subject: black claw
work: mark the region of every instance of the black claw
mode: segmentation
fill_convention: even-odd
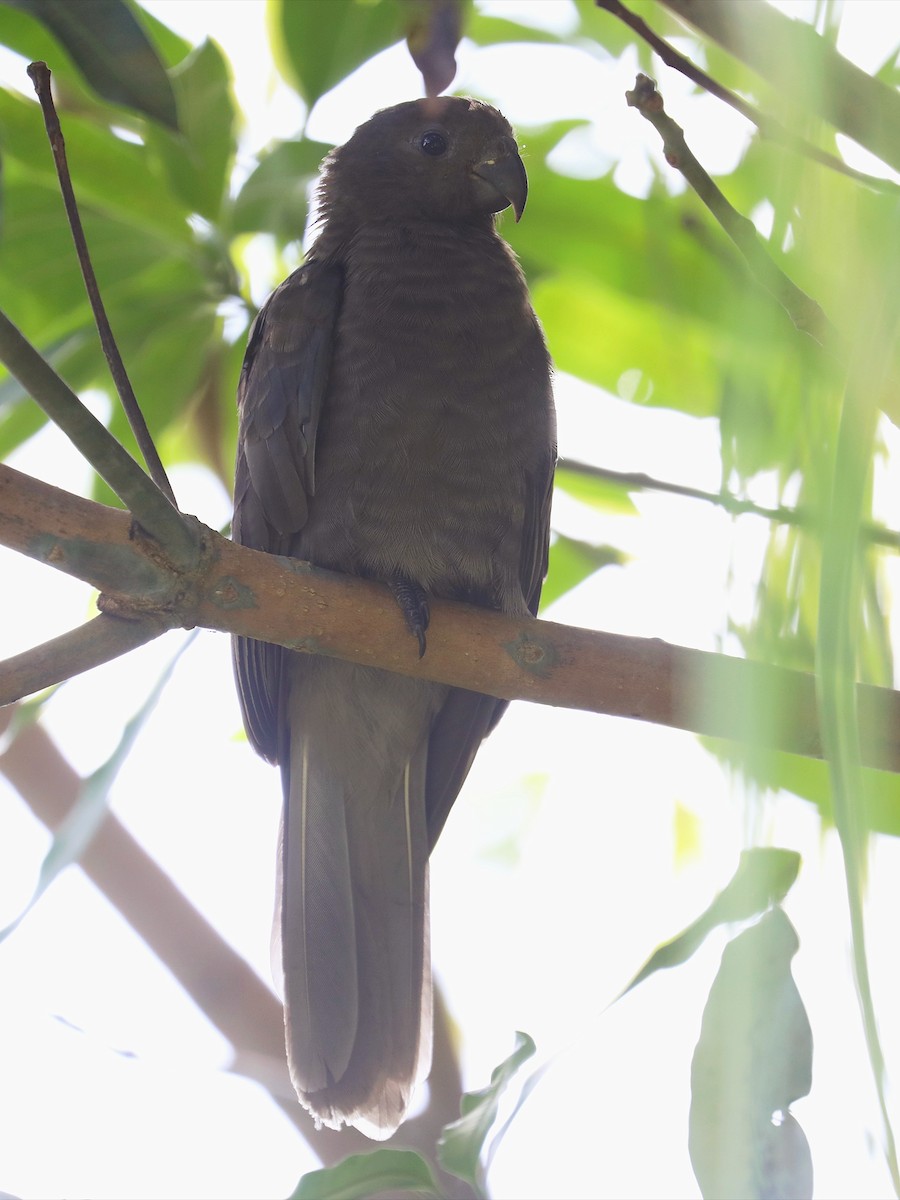
[[[404,617],[408,630],[417,638],[420,659],[424,656],[426,648],[426,631],[429,625],[430,615],[426,593],[419,584],[402,577],[390,581],[389,585]]]

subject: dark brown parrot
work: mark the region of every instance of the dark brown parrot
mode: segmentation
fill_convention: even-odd
[[[423,650],[430,595],[459,600],[517,615],[535,613],[546,568],[555,435],[548,352],[516,259],[495,229],[495,214],[512,205],[518,220],[526,203],[527,179],[510,126],[497,110],[479,101],[447,97],[410,102],[379,112],[325,159],[320,188],[320,231],[304,265],[273,292],[253,324],[239,386],[240,419],[233,536],[239,543],[389,584]],[[506,708],[496,698],[249,640],[235,639],[235,665],[245,726],[256,751],[281,767],[284,798],[279,916],[288,1060],[297,1095],[319,1123],[334,1127],[350,1124],[381,1140],[403,1121],[413,1088],[430,1066],[432,1017],[428,916],[428,858],[482,740]]]

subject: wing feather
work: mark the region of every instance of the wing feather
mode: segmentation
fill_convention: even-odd
[[[314,465],[316,436],[328,381],[336,324],[342,296],[343,274],[340,267],[310,259],[273,292],[253,323],[238,388],[240,430],[235,484],[234,541],[276,555],[290,552],[291,538],[304,526],[315,485]],[[240,700],[248,735],[257,752],[274,763],[278,756],[277,712],[284,657],[281,648],[248,639],[234,639],[233,656]]]

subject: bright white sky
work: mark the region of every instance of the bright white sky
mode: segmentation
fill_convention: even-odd
[[[790,797],[753,802],[687,734],[521,704],[485,744],[432,863],[434,965],[463,1036],[466,1086],[483,1086],[521,1028],[533,1035],[550,1070],[519,1114],[495,1162],[490,1184],[496,1197],[697,1195],[685,1147],[690,1057],[722,942],[714,938],[689,966],[651,981],[607,1013],[601,1012],[655,946],[687,925],[731,875],[742,845],[761,840],[801,850],[805,864],[787,909],[803,940],[794,970],[817,1037],[813,1096],[794,1110],[812,1142],[818,1196],[890,1195],[879,1152],[867,1143],[878,1127],[850,975],[837,847],[808,806]],[[227,1073],[228,1047],[79,871],[69,870],[0,950],[0,1129],[0,1189],[29,1197],[246,1197],[287,1194],[312,1162],[300,1138],[259,1087]],[[276,778],[235,735],[240,726],[225,637],[205,633],[188,653],[114,790],[115,812],[266,981],[279,787]],[[764,524],[660,495],[640,499],[640,518],[607,518],[602,535],[632,555],[627,568],[604,571],[553,608],[553,619],[714,648],[728,617],[745,618],[766,534]],[[636,72],[632,55],[611,63],[577,50],[478,49],[465,45],[457,85],[495,99],[515,123],[601,114],[568,169],[614,161],[619,185],[639,195],[648,180],[647,154],[659,155],[651,132],[621,101]],[[561,453],[713,489],[718,485],[718,428],[671,413],[638,409],[565,379],[559,393]],[[267,141],[296,133],[304,117],[296,100],[270,73],[261,0],[154,0],[147,7],[189,38],[216,37],[234,63],[236,92],[250,119],[239,171]],[[82,773],[102,763],[180,640],[174,635],[65,687],[47,717],[52,734]],[[47,638],[85,617],[86,591],[69,579],[5,554],[7,614],[0,631],[0,657]],[[375,109],[420,93],[420,78],[402,48],[387,52],[319,103],[309,122],[312,137],[340,141]],[[49,837],[9,789],[0,791],[0,927],[17,914],[32,890]],[[730,169],[746,134],[743,121],[708,97],[691,97],[678,76],[659,66],[660,86],[699,155],[716,172]],[[851,1],[841,45],[868,68],[900,40],[900,3]],[[876,963],[896,959],[897,846],[879,846],[872,870],[871,952]],[[13,465],[76,490],[86,477],[75,454],[50,430],[17,454]],[[215,527],[228,516],[228,497],[205,473],[175,470],[172,480],[182,506]],[[877,1000],[889,1063],[900,1064],[900,979],[879,976]],[[568,0],[500,1],[484,7],[564,29],[572,14]],[[557,528],[596,538],[596,520],[563,496],[554,512]],[[675,817],[679,809],[698,823],[694,855],[675,863]],[[522,780],[548,776],[543,791]]]

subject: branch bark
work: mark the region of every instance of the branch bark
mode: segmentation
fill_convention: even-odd
[[[388,588],[370,581],[333,574],[305,563],[248,550],[199,525],[202,554],[196,571],[178,570],[159,557],[156,544],[135,529],[128,515],[73,496],[0,466],[0,542],[89,581],[102,590],[101,608],[114,615],[191,628],[197,625],[276,643],[301,652],[319,653],[509,699],[521,699],[632,718],[815,757],[823,756],[816,709],[816,681],[812,675],[662,642],[503,616],[483,609],[434,600],[427,652],[422,660]],[[863,762],[875,767],[900,772],[900,692],[858,685]],[[0,703],[19,698],[4,687],[5,673],[0,663]]]

